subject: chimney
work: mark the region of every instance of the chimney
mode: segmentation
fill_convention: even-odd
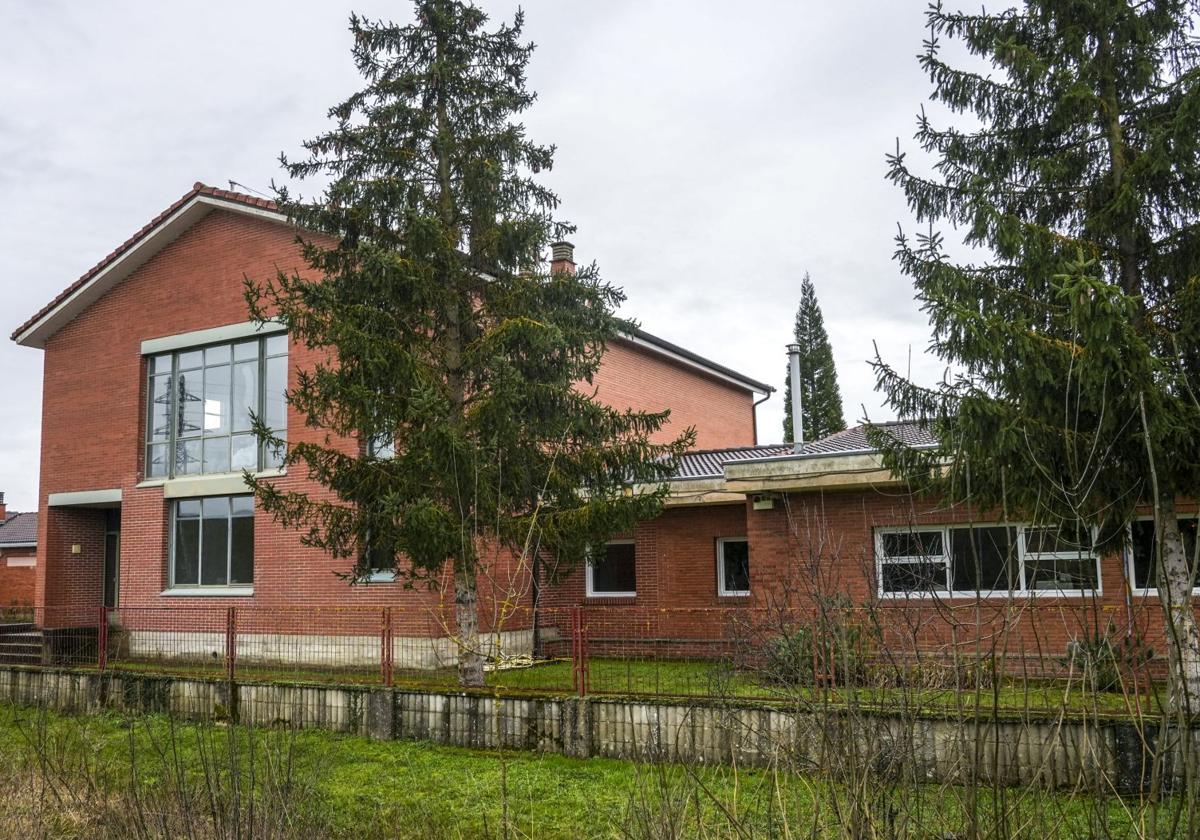
[[[552,274],[563,273],[575,274],[576,266],[574,259],[574,246],[570,241],[562,240],[551,244],[552,251],[550,269]]]
[[[6,518],[6,512],[5,495],[3,491],[0,491],[0,525],[4,522]]]
[[[793,423],[793,435],[796,452],[804,445],[803,410],[801,387],[800,352],[801,348],[799,344],[792,343],[787,346],[791,393],[791,404]]]

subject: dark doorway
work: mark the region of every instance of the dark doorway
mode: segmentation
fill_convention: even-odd
[[[117,608],[118,600],[120,557],[120,509],[110,509],[105,511],[105,536],[103,592],[103,603],[106,608]]]

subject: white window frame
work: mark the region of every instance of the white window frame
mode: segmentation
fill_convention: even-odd
[[[586,579],[585,586],[586,598],[636,598],[636,590],[619,592],[598,592],[594,590],[592,557],[590,555],[584,569]],[[635,545],[635,539],[614,539],[607,541],[604,545],[605,551],[609,545]],[[636,586],[636,546],[635,548],[635,588]]]
[[[1156,597],[1160,594],[1158,587],[1137,587],[1136,582],[1132,538],[1132,522],[1138,522],[1153,521],[1154,517],[1150,515],[1135,516],[1130,525],[1126,527],[1127,543],[1123,551],[1123,559],[1131,593],[1136,596],[1151,596]],[[1177,515],[1177,519],[1200,519],[1200,512],[1187,514]],[[1192,590],[1193,596],[1200,597],[1200,586],[1195,586]],[[1198,537],[1200,540],[1200,521],[1197,525]]]
[[[737,537],[724,537],[716,539],[716,556],[718,593],[719,597],[745,597],[751,595],[751,590],[728,590],[725,586],[725,545],[732,542],[745,543],[747,547],[747,576],[749,585],[749,571],[748,538],[744,536]]]
[[[1052,526],[1023,523],[990,523],[980,522],[970,524],[878,527],[874,529],[876,588],[878,597],[886,599],[910,599],[926,597],[953,598],[1001,598],[1014,596],[1053,597],[1090,597],[1103,595],[1102,569],[1099,555],[1093,547],[1090,554],[1095,565],[1097,585],[1095,589],[1029,589],[1026,578],[1027,557],[1036,553],[1026,551],[1026,529],[1035,530]],[[994,528],[998,527],[1014,528],[1016,535],[1017,560],[1018,564],[1017,586],[1010,590],[954,590],[949,588],[953,583],[951,547],[951,531],[967,528]],[[882,568],[884,564],[909,564],[921,562],[936,562],[936,555],[884,558],[883,535],[896,533],[911,534],[922,532],[941,532],[942,556],[948,584],[946,588],[893,592],[884,591]],[[1073,553],[1040,552],[1035,555],[1055,558],[1074,559]]]

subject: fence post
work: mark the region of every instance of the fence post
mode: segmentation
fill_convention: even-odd
[[[102,605],[99,609],[99,620],[97,642],[98,647],[97,656],[97,660],[98,670],[102,673],[106,670],[107,662],[108,634],[108,608]]]
[[[583,696],[580,667],[581,662],[580,617],[580,607],[574,607],[571,612],[571,653],[573,677],[573,688],[578,695]]]
[[[226,658],[227,678],[230,683],[234,682],[236,673],[236,608],[231,606],[227,610],[226,633]]]
[[[393,659],[394,655],[393,646],[392,607],[384,607],[382,611],[381,636],[381,671],[383,684],[388,687],[393,686]]]

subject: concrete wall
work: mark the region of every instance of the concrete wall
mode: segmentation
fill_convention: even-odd
[[[913,782],[978,782],[1075,790],[1138,790],[1147,783],[1155,743],[1163,746],[1163,778],[1182,780],[1185,759],[1174,732],[1160,733],[1156,724],[1059,720],[965,722],[927,717],[855,716],[829,711],[797,711],[744,704],[699,705],[615,699],[505,697],[481,694],[416,692],[394,689],[278,684],[229,684],[217,681],[123,674],[100,674],[0,666],[0,702],[78,713],[111,710],[133,713],[162,713],[195,720],[235,719],[246,725],[320,728],[383,740],[414,739],[464,747],[526,749],[574,756],[767,766],[778,764],[790,769],[824,771],[843,766],[851,755],[873,772]],[[1192,731],[1190,762],[1200,762],[1200,728]]]

